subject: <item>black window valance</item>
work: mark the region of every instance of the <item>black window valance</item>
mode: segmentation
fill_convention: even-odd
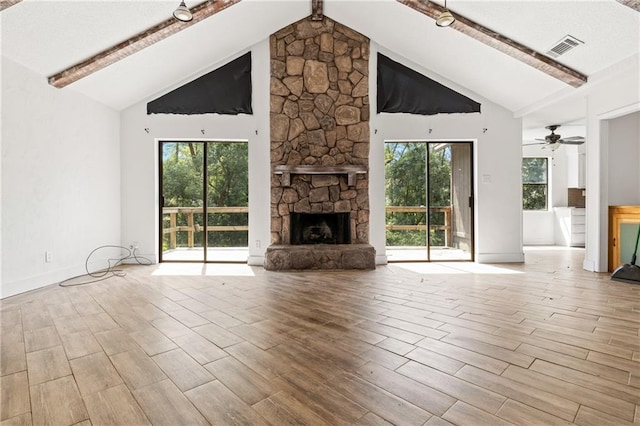
[[[400,113],[407,113],[425,115],[432,115],[440,113],[467,113],[480,112],[480,103],[473,100],[379,53],[377,67],[377,112]]]
[[[234,115],[242,113],[247,114],[252,114],[252,107],[251,100],[252,94],[251,71],[251,51],[244,55],[213,71],[194,80],[148,103],[147,108],[147,114],[167,113],[172,114],[202,114],[207,113],[230,114]]]

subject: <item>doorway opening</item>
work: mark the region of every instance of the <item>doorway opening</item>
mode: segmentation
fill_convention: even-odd
[[[160,219],[160,262],[246,262],[248,258],[248,143],[244,141],[161,141],[159,145]]]
[[[386,239],[386,251],[389,262],[414,261],[474,261],[473,201],[473,144],[469,142],[458,142],[394,141],[385,143]]]

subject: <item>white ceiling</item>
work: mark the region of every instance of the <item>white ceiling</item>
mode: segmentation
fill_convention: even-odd
[[[574,89],[451,28],[438,28],[431,19],[394,0],[324,0],[325,15],[366,35],[383,49],[405,58],[429,71],[432,76],[440,76],[511,110],[530,127],[580,120],[585,113],[583,89]],[[60,90],[74,90],[119,110],[163,92],[208,71],[245,51],[277,30],[310,14],[312,0],[245,0],[195,25]],[[180,1],[161,0],[24,0],[1,13],[2,54],[46,77],[54,74],[167,19]],[[568,34],[582,40],[585,44],[557,59],[563,64],[590,76],[602,75],[640,52],[640,13],[611,0],[449,0],[448,7],[453,11],[542,53]],[[556,98],[561,98],[564,104],[553,105]],[[191,7],[200,2],[187,0],[187,5]]]

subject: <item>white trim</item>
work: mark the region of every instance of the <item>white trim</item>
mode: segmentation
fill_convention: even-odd
[[[640,111],[640,102],[636,102],[638,103],[633,103],[629,105],[606,112],[598,115],[598,119],[603,120],[614,119],[626,115]]]
[[[478,253],[476,256],[476,263],[523,263],[525,259],[523,251],[518,253]]]
[[[593,272],[597,272],[595,266],[595,262],[591,260],[585,258],[583,261],[583,269],[587,271]]]
[[[59,283],[65,280],[83,275],[87,273],[87,265],[84,263],[72,266],[50,271],[23,279],[11,282],[2,282],[0,289],[0,299],[40,289],[44,289],[48,286],[55,286]],[[108,258],[102,258],[94,260],[89,263],[88,267],[90,271],[96,271],[105,267],[108,263]],[[92,277],[84,277],[84,280],[92,280]]]
[[[388,257],[385,255],[376,255],[375,262],[376,265],[387,265],[388,263]]]
[[[249,256],[247,260],[247,265],[250,266],[256,266],[263,267],[264,265],[265,257],[263,256]]]

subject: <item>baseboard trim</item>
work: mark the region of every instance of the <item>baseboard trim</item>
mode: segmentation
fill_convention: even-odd
[[[249,256],[247,263],[249,266],[264,266],[264,262],[265,258],[264,255],[257,256],[253,255],[254,256]]]
[[[78,265],[65,267],[22,279],[10,282],[3,281],[0,287],[0,299],[1,299],[40,289],[52,285],[56,285],[61,282],[87,273],[87,266],[91,272],[99,271],[101,268],[105,268],[108,263],[108,258],[96,259],[92,261],[87,265],[84,263]]]
[[[595,267],[595,263],[593,260],[587,259],[585,258],[583,262],[583,269],[587,271],[593,272],[597,272]]]
[[[385,255],[376,255],[375,262],[376,265],[387,265],[388,263],[388,257]]]
[[[523,263],[525,260],[523,252],[519,252],[515,253],[478,253],[476,256],[476,263]]]
[[[78,275],[86,273],[85,266],[83,265],[77,265],[79,266],[65,268],[56,270],[11,282],[3,282],[0,288],[0,299],[2,299],[36,290],[53,285],[56,285],[62,281]]]
[[[147,265],[146,260],[152,261],[151,262],[151,264],[157,264],[159,263],[159,259],[158,255],[154,253],[152,254],[148,254],[136,253],[136,257],[140,258],[141,262],[139,262],[134,258],[133,257],[126,260],[121,263],[126,264],[128,264],[133,265],[140,264]]]

